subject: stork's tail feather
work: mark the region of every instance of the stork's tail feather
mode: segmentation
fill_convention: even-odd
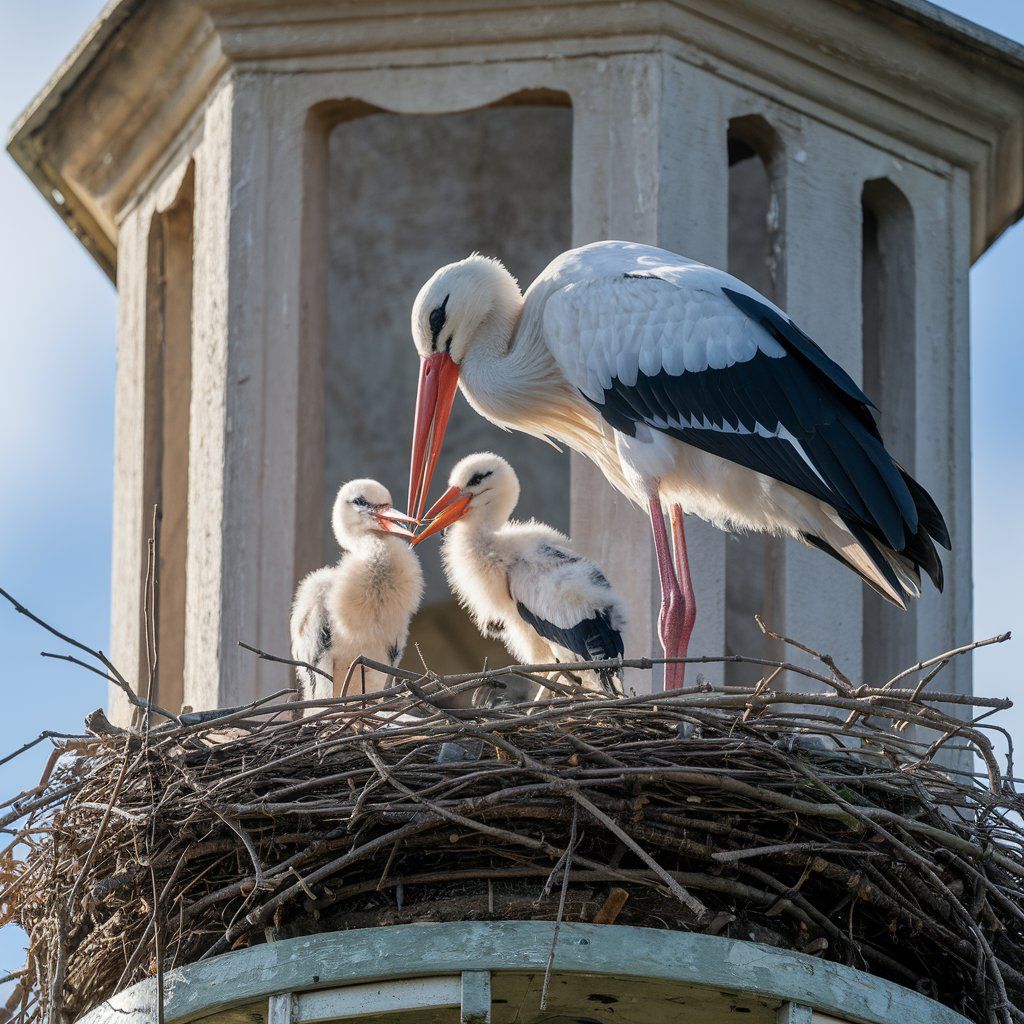
[[[944,581],[943,568],[936,547],[936,543],[950,550],[951,544],[946,523],[934,500],[916,480],[895,462],[889,462],[899,473],[899,479],[905,486],[904,496],[911,498],[913,509],[901,508],[899,517],[902,521],[902,544],[896,545],[889,540],[899,540],[899,530],[887,530],[884,537],[881,526],[865,524],[862,520],[834,513],[822,518],[817,529],[800,534],[804,542],[826,552],[857,572],[871,588],[902,609],[906,608],[906,599],[920,597],[921,569],[925,572],[938,590],[942,592]]]
[[[934,534],[930,534],[923,519],[916,535],[907,538],[901,556],[915,566],[925,571],[937,589],[942,592],[944,584],[943,568],[933,541]]]
[[[855,571],[870,588],[888,601],[905,610],[906,606],[899,580],[891,566],[881,555],[876,546],[865,537],[865,545],[849,540],[836,546],[822,538],[806,532],[801,534],[801,539],[807,544],[825,552],[845,566]]]
[[[896,551],[879,537],[854,522],[845,521],[845,530],[835,527],[829,531],[828,539],[805,532],[801,535],[804,542],[827,553],[852,569],[875,591],[891,603],[904,610],[907,606],[907,598],[919,598],[921,591],[921,569],[925,571],[939,591],[943,589],[943,570],[932,540],[924,525],[920,527],[917,534],[907,539],[902,551]]]
[[[904,470],[897,466],[909,490],[918,513],[920,527],[935,541],[947,550],[951,550],[951,541],[945,521],[934,501],[925,489]],[[942,585],[937,584],[940,590]]]

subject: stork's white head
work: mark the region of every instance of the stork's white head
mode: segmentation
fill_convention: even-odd
[[[462,519],[472,525],[495,528],[507,522],[518,502],[520,491],[519,479],[512,467],[504,458],[492,453],[478,453],[463,458],[453,469],[449,477],[449,488],[426,514],[429,524],[414,540],[415,544]]]
[[[443,352],[456,364],[461,364],[470,352],[480,344],[507,346],[522,306],[522,295],[516,280],[498,259],[473,254],[465,259],[442,267],[423,285],[413,305],[411,323],[413,339],[420,357],[426,359]]]
[[[390,493],[383,485],[373,479],[357,479],[347,483],[340,488],[333,507],[332,516],[332,527],[339,544],[344,548],[355,548],[374,535],[389,534],[410,538],[414,535],[401,523],[412,522],[411,518],[393,508]]]
[[[516,280],[498,260],[474,254],[464,260],[442,267],[422,287],[413,305],[411,324],[413,338],[421,363],[410,473],[409,511],[415,515],[422,511],[442,444],[462,365],[476,353],[506,353],[522,308],[523,298]]]

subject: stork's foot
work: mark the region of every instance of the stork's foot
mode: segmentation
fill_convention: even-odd
[[[659,633],[665,658],[685,658],[696,615],[696,602],[689,570],[685,539],[682,510],[678,504],[672,504],[670,516],[672,531],[671,546],[659,495],[655,489],[649,496],[649,506],[662,594],[662,604],[659,616]],[[685,664],[675,663],[665,665],[665,689],[680,689],[684,684]]]
[[[681,588],[677,586],[665,593],[659,620],[659,631],[665,658],[687,658],[688,647],[696,616],[695,604],[691,601],[686,601]],[[683,688],[686,665],[682,663],[671,663],[665,665],[665,690]]]

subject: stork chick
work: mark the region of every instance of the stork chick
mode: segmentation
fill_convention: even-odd
[[[341,550],[338,562],[309,573],[297,587],[291,619],[292,657],[331,675],[335,683],[308,669],[297,669],[300,699],[305,700],[337,696],[353,660],[360,655],[395,667],[404,653],[411,618],[420,605],[423,589],[423,578],[419,560],[408,542],[414,535],[402,524],[413,520],[393,508],[389,491],[375,480],[358,479],[341,486],[333,507],[332,527]],[[382,672],[365,670],[367,692],[385,688],[388,679]]]
[[[481,453],[464,457],[451,472],[448,490],[426,514],[432,522],[413,540],[415,544],[447,527],[441,556],[449,583],[483,634],[502,641],[512,656],[524,664],[556,661],[605,660],[623,656],[624,607],[598,566],[572,550],[565,535],[542,523],[509,520],[521,494],[518,478],[507,461],[493,453]],[[617,670],[582,673],[584,683],[611,696],[621,696]]]

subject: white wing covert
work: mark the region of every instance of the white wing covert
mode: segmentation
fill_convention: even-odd
[[[600,571],[593,563],[557,542],[544,542],[528,555],[516,561],[509,570],[509,592],[523,620],[545,639],[572,652],[581,660],[603,660],[621,657],[624,652],[622,637],[625,619],[621,603]]]
[[[774,304],[729,274],[646,247],[608,243],[590,276],[583,258],[546,295],[543,312],[544,338],[564,375],[616,431],[633,437],[639,423],[795,488],[831,505],[897,594],[902,588],[892,568],[873,542],[881,542],[926,570],[941,590],[942,571],[933,540],[949,548],[948,532],[933,499],[890,457],[880,438],[870,402],[853,380]]]
[[[327,596],[337,568],[330,565],[310,573],[300,583],[296,592],[290,623],[292,656],[293,660],[306,663],[330,674],[333,669],[330,653],[333,645],[333,630],[327,603]],[[317,688],[318,675],[306,668],[301,667],[296,669],[301,699],[311,699]]]

